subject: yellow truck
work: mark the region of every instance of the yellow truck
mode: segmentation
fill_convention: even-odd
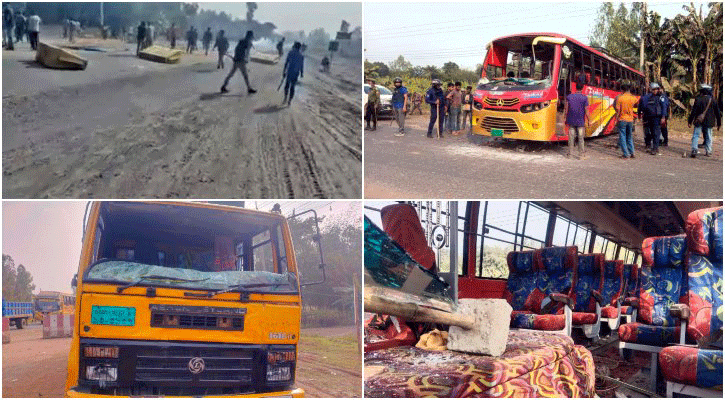
[[[282,215],[217,204],[185,202],[95,202],[88,207],[78,272],[71,283],[76,289],[76,312],[65,391],[68,397],[148,396],[221,397],[304,397],[304,390],[294,387],[301,314],[300,277],[289,223]],[[313,245],[319,253],[319,271],[306,275],[324,278],[324,266],[316,215],[314,226],[304,238],[295,237],[295,242],[305,241],[306,249]]]

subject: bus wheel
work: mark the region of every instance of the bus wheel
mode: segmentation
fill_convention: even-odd
[[[19,329],[23,329],[23,320],[21,319],[16,319],[15,322],[16,328]]]

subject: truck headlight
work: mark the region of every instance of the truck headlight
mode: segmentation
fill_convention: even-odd
[[[86,380],[92,380],[102,382],[115,382],[117,379],[117,375],[118,371],[117,367],[109,364],[103,363],[92,365],[86,366]]]
[[[267,370],[267,382],[273,382],[286,381],[291,380],[291,366],[287,365],[288,366],[282,366],[268,365]]]

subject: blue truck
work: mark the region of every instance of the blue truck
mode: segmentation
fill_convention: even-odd
[[[33,317],[33,307],[32,302],[17,302],[7,301],[3,299],[2,302],[2,318],[8,318],[10,323],[15,325],[17,329],[23,329],[24,326],[28,324],[29,320]]]

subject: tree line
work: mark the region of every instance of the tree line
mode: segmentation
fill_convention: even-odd
[[[615,4],[606,2],[600,7],[594,28],[589,38],[592,45],[604,47],[610,53],[620,58],[632,67],[640,69],[640,45],[644,42],[644,57],[642,69],[646,82],[658,82],[670,93],[670,97],[681,113],[689,111],[700,83],[712,84],[714,97],[721,99],[723,83],[723,11],[721,2],[713,2],[704,7],[697,7],[692,3],[683,5],[683,12],[670,19],[661,17],[657,12],[646,10],[646,3],[636,2],[628,6],[621,2],[615,9]]]
[[[21,264],[16,266],[15,262],[10,255],[2,254],[2,298],[7,301],[30,302],[32,299],[32,294],[35,287],[31,273]]]

